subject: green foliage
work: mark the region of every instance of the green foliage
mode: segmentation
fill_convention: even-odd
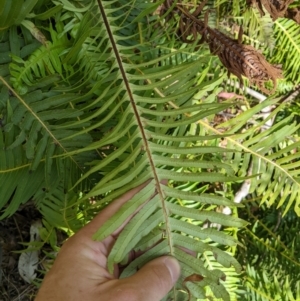
[[[298,275],[300,274],[299,255],[298,247],[300,243],[298,234],[299,224],[299,219],[292,210],[286,215],[282,217],[282,210],[268,209],[263,206],[260,209],[254,201],[249,200],[248,209],[242,216],[252,223],[252,227],[239,233],[240,238],[248,248],[242,250],[238,257],[240,262],[244,262],[246,269],[244,279],[244,284],[247,290],[248,300],[298,300],[300,297],[300,284]]]
[[[286,78],[297,84],[300,82],[299,76],[300,60],[300,46],[299,29],[299,25],[292,20],[284,19],[280,19],[275,22],[274,34],[276,37],[276,50],[275,54],[278,61],[283,63],[283,67],[286,73]]]
[[[278,295],[276,284],[297,287],[296,275],[284,268],[272,278],[275,267],[273,252],[269,253],[269,264],[258,268],[267,270],[259,273],[252,262],[239,258],[248,275],[243,289],[238,275],[243,268],[234,257],[239,240],[248,245],[243,235],[238,235],[238,229],[248,224],[237,216],[239,212],[255,228],[242,231],[253,233],[255,246],[245,248],[249,256],[263,251],[258,238],[267,236],[246,215],[242,205],[234,202],[234,184],[251,181],[250,192],[265,206],[280,207],[286,218],[293,210],[300,216],[298,128],[291,115],[276,121],[270,128],[264,128],[266,122],[276,117],[278,112],[283,109],[279,98],[272,97],[258,104],[244,101],[216,101],[226,77],[217,58],[211,55],[204,44],[199,49],[181,42],[176,33],[176,20],[167,21],[158,15],[159,2],[138,1],[22,1],[17,2],[4,1],[0,11],[1,28],[0,37],[0,196],[1,219],[11,215],[23,204],[32,198],[44,217],[44,227],[40,233],[44,241],[56,249],[55,227],[71,234],[79,229],[104,207],[120,195],[146,181],[149,183],[95,234],[94,239],[102,239],[118,228],[127,218],[139,209],[120,235],[109,257],[108,266],[111,273],[116,263],[125,264],[129,250],[142,250],[146,252],[126,267],[120,277],[129,276],[151,259],[164,254],[171,254],[181,262],[182,274],[176,286],[166,299],[187,300],[185,285],[196,299],[240,300],[241,296],[257,295],[254,291],[257,282],[263,283],[260,287],[265,295],[272,290]],[[243,23],[261,39],[261,33],[274,45],[275,61],[285,62],[289,79],[296,82],[297,64],[291,63],[293,56],[297,56],[297,38],[294,25],[278,19],[272,29],[265,20],[252,24],[245,12]],[[235,0],[229,5],[216,1],[217,12],[212,19],[217,23],[232,10],[234,17],[245,10],[245,4]],[[214,118],[238,107],[239,114],[213,127]],[[283,257],[296,260],[296,245],[300,242],[296,240],[291,244],[287,242]],[[272,105],[276,107],[265,120],[258,114]],[[278,43],[285,47],[291,46],[293,50],[280,57]],[[199,282],[184,281],[192,274],[202,275],[203,280]],[[278,243],[283,234],[274,236],[272,248],[280,251]],[[231,215],[222,214],[224,206],[232,209]],[[292,289],[288,296],[298,296],[300,290]],[[285,283],[280,282],[284,274],[292,275]],[[197,256],[184,252],[184,248],[194,251]],[[2,15],[18,16],[14,19],[1,18]],[[259,25],[270,31],[260,30]],[[210,0],[208,6],[215,4]]]

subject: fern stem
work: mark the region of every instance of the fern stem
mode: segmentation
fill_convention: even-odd
[[[160,197],[163,212],[165,217],[165,221],[167,236],[168,243],[170,248],[170,255],[174,256],[174,252],[173,245],[171,237],[171,228],[169,222],[169,215],[168,210],[165,204],[164,194],[161,187],[161,183],[158,175],[156,169],[154,162],[148,142],[146,133],[136,105],[130,83],[127,77],[125,69],[112,31],[110,27],[109,22],[107,18],[106,13],[101,0],[97,0],[98,5],[108,34],[115,57],[123,80],[129,97],[133,112],[137,122],[141,135],[142,140],[144,145],[144,150],[147,155],[154,180],[156,184],[156,189]]]

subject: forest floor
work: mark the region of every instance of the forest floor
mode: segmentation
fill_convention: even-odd
[[[18,211],[12,216],[3,220],[0,220],[0,301],[30,301],[34,300],[38,288],[34,284],[30,284],[24,281],[20,275],[18,269],[18,262],[20,254],[15,252],[27,249],[22,244],[30,241],[30,227],[33,222],[41,218],[39,213],[31,202],[29,202],[20,207]]]

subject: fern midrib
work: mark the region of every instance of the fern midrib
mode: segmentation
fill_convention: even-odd
[[[257,157],[278,169],[290,179],[292,180],[292,182],[299,186],[299,190],[300,188],[300,183],[295,180],[286,170],[275,162],[256,152],[244,146],[237,141],[229,137],[227,137],[223,138],[238,146],[246,152],[251,153],[252,155]],[[197,122],[211,131],[217,134],[222,135],[222,133],[216,129],[215,129],[206,123],[206,122],[200,120]]]
[[[4,169],[0,170],[0,174],[10,173],[13,172],[18,171],[22,169],[27,168],[31,166],[31,163],[28,163],[21,165],[11,168],[8,169]],[[77,154],[76,152],[67,152],[66,154],[60,154],[50,156],[49,158],[53,159],[65,157],[67,156],[65,155],[69,156]],[[43,158],[39,161],[41,162],[45,162],[46,160],[46,158]]]
[[[29,164],[26,164],[12,168],[7,169],[3,170],[4,169],[0,170],[0,174],[13,173],[11,172],[20,171],[18,170],[30,167],[31,164],[27,163]]]
[[[170,249],[170,254],[174,255],[173,245],[171,238],[171,228],[169,224],[168,215],[168,211],[165,205],[164,196],[154,162],[152,156],[148,142],[146,133],[144,129],[143,124],[140,118],[138,111],[130,85],[129,81],[127,77],[125,69],[115,41],[113,33],[110,27],[108,19],[106,15],[105,10],[102,4],[101,0],[97,0],[97,1],[102,18],[107,31],[118,66],[128,94],[133,111],[135,117],[138,125],[145,148],[146,153],[148,158],[150,167],[156,184],[156,189],[160,197],[162,205],[162,209],[165,219],[166,230],[167,234],[167,238]]]
[[[251,289],[257,293],[258,295],[263,297],[269,301],[277,301],[277,300],[272,298],[268,295],[263,292],[260,291],[262,290],[257,289],[251,284],[250,283],[249,281],[248,284],[245,285],[252,288]],[[251,277],[250,280],[252,280]]]

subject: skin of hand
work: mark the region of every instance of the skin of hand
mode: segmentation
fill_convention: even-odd
[[[129,200],[140,190],[147,184],[145,183],[140,186],[128,192],[114,201],[98,214],[93,220],[65,242],[60,251],[51,269],[46,275],[36,298],[35,301],[107,301],[159,301],[169,292],[179,277],[180,273],[180,266],[175,258],[168,256],[160,257],[148,263],[132,276],[127,278],[118,279],[119,273],[117,267],[115,275],[111,275],[107,269],[107,258],[113,246],[117,236],[128,221],[108,237],[102,241],[95,241],[91,239],[93,235],[113,214],[117,212],[124,203]]]

